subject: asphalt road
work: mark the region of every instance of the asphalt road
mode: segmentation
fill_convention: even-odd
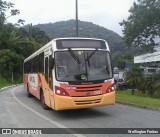
[[[0,92],[0,128],[160,128],[160,111],[156,111],[140,108],[125,105],[117,104],[113,106],[107,106],[94,108],[74,110],[61,111],[47,110],[42,109],[39,100],[33,97],[29,99],[24,91],[23,85],[20,86],[4,90]],[[128,135],[130,134],[125,135],[119,134],[120,135],[100,134],[91,135],[87,134],[75,134],[71,131],[68,131],[74,134],[70,134],[64,135],[62,134],[57,136],[63,137],[77,136],[81,137],[88,136],[97,137],[95,136],[114,137],[122,137],[127,136],[135,137],[140,136],[149,137],[153,136],[154,137],[159,137],[160,135]],[[31,137],[37,135],[25,135]],[[6,137],[8,135],[0,135]],[[49,135],[52,136],[56,136],[58,135]],[[15,137],[19,137],[16,134]],[[48,134],[44,136],[49,136]]]

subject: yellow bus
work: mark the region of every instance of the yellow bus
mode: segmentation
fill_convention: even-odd
[[[114,82],[111,63],[109,46],[105,40],[92,38],[75,38],[62,38],[54,39],[24,60],[24,86],[27,93],[28,97],[34,96],[39,99],[44,109],[53,108],[51,109],[58,110],[75,109],[102,106],[115,104],[115,91]]]

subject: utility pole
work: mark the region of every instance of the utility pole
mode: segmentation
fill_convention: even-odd
[[[78,31],[78,0],[76,0],[76,36],[78,37],[79,36]]]

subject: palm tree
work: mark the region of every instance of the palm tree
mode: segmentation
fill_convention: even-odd
[[[20,34],[20,32],[18,28],[14,27],[14,25],[10,24],[5,24],[0,30],[1,30],[0,33],[0,49],[12,49],[12,50],[21,43],[23,43],[27,42],[26,36]]]
[[[9,41],[12,39],[14,38],[9,39],[11,38],[9,37],[13,37],[11,36],[15,34],[11,33],[14,31],[16,31],[16,30],[12,24],[5,24],[7,25],[2,25],[0,28],[0,49],[8,49],[12,43],[12,42]]]
[[[29,25],[27,30],[28,34],[29,35],[33,38],[34,38],[35,41],[43,45],[49,42],[50,40],[50,38],[46,35],[44,31],[42,31],[38,28],[35,27],[31,24]]]
[[[138,84],[140,84],[142,82],[143,74],[142,70],[136,65],[133,65],[131,69],[125,73],[125,80],[131,85],[132,91],[132,95],[134,95],[135,89],[136,87],[137,89]]]

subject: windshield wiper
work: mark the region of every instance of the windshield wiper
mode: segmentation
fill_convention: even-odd
[[[86,60],[88,63],[89,68],[90,66],[90,61],[89,61],[92,56],[97,52],[97,49],[95,50],[88,56],[88,52],[87,54],[87,58]]]
[[[89,60],[97,51],[97,49],[93,51],[88,57]]]
[[[78,65],[82,62],[80,61],[79,57],[73,52],[74,51],[70,49],[68,50],[70,54],[73,58],[74,58]]]

